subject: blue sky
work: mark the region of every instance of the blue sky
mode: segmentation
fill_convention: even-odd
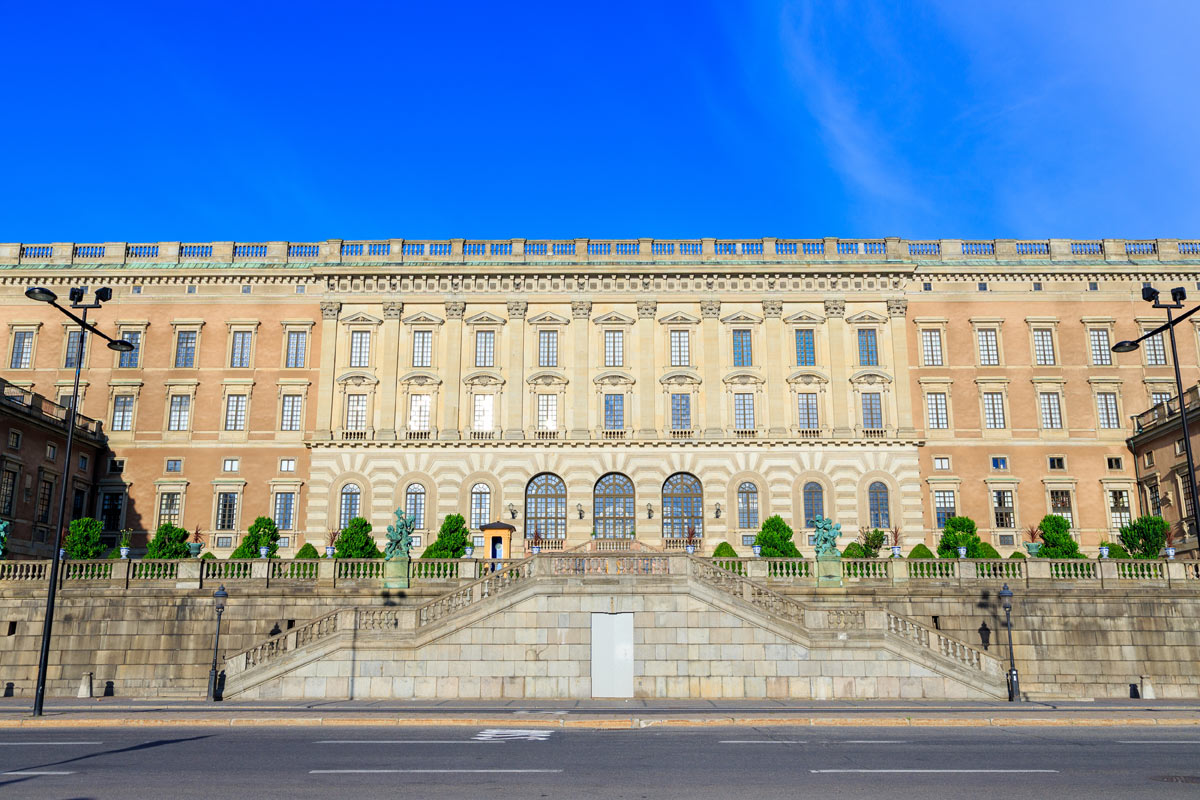
[[[0,199],[0,241],[310,240],[391,237],[859,236],[950,237],[1194,237],[1200,234],[1199,2],[1140,2],[826,2],[362,3],[335,3],[5,4],[0,68],[7,110],[0,141],[7,190]]]

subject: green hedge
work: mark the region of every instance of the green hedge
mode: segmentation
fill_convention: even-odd
[[[296,553],[294,557],[296,559],[316,559],[320,557],[320,555],[314,546],[310,542],[306,542]]]
[[[713,558],[737,558],[738,555],[732,546],[727,541],[721,541],[716,547],[713,554]]]
[[[919,542],[910,552],[907,557],[910,559],[932,559],[936,557],[925,544]]]

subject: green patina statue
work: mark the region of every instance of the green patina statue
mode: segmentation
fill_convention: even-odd
[[[813,526],[815,530],[815,551],[818,559],[823,557],[832,558],[837,558],[841,555],[836,546],[837,539],[841,532],[841,526],[824,517],[818,517],[813,520]]]
[[[388,561],[399,558],[408,558],[413,545],[412,533],[415,529],[415,516],[406,514],[403,510],[398,508],[394,513],[396,519],[394,524],[387,527],[387,543],[385,549],[385,557]]]
[[[0,520],[0,559],[3,559],[5,554],[5,549],[10,523],[4,520]]]

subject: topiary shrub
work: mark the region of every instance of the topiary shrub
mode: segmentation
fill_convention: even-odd
[[[976,531],[976,524],[971,518],[964,516],[952,516],[945,521],[942,535],[937,547],[938,556],[944,558],[958,558],[958,547],[967,547],[966,556],[970,558],[980,558],[980,547],[982,543]]]
[[[200,557],[200,559],[205,560],[217,560],[217,557],[211,552],[204,552]]]
[[[253,522],[238,548],[231,554],[230,559],[243,559],[260,557],[260,548],[264,546],[268,548],[267,558],[277,558],[279,532],[273,520],[265,516],[259,516]]]
[[[878,557],[879,551],[883,547],[887,540],[887,535],[884,531],[880,530],[861,529],[858,542],[864,551],[866,557],[873,558]]]
[[[83,560],[100,558],[104,556],[105,548],[100,539],[103,526],[100,521],[89,517],[85,517],[71,522],[62,546],[69,558]]]
[[[334,544],[336,558],[382,558],[382,553],[376,545],[371,533],[372,528],[371,524],[361,517],[352,518],[345,528],[338,536]]]
[[[115,559],[120,559],[120,547],[113,547],[104,558],[112,560]]]
[[[1112,542],[1102,541],[1100,544],[1101,547],[1107,546],[1109,549],[1109,558],[1116,559],[1130,559],[1131,555],[1121,544]]]
[[[1026,554],[1018,550],[1013,552],[1009,557],[1011,559],[1026,559]]]
[[[910,559],[932,559],[936,557],[925,544],[919,543],[911,550],[907,557]]]
[[[463,516],[459,514],[451,514],[444,519],[436,540],[425,549],[421,558],[440,558],[455,559],[464,557],[465,549],[470,542],[469,531]]]
[[[167,523],[162,523],[158,528],[154,536],[149,543],[145,558],[150,559],[181,559],[190,557],[190,552],[187,546],[187,541],[189,534],[186,529]]]
[[[757,535],[754,544],[761,546],[761,557],[788,558],[798,558],[803,557],[793,541],[793,531],[779,515],[773,515],[764,521],[761,530]]]
[[[842,551],[842,558],[847,559],[861,559],[873,557],[860,542],[850,542]]]
[[[1070,535],[1070,524],[1063,516],[1049,514],[1043,517],[1039,525],[1041,532],[1042,546],[1038,553],[1038,558],[1061,559],[1070,559],[1087,558],[1080,552],[1078,544]]]
[[[718,544],[714,550],[713,557],[716,558],[737,558],[738,556],[733,547],[727,541],[723,541]]]
[[[1120,528],[1120,537],[1121,543],[1132,558],[1157,558],[1162,550],[1166,543],[1170,526],[1161,516],[1151,515],[1145,515]]]
[[[979,555],[976,558],[991,559],[998,559],[1002,557],[997,550],[989,543],[985,542],[981,542],[978,551]]]
[[[315,559],[320,558],[318,552],[312,544],[307,541],[296,553],[294,557],[296,559]]]

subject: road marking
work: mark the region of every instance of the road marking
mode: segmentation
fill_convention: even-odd
[[[99,745],[103,743],[99,741],[63,741],[61,742],[0,742],[0,746],[68,746]]]
[[[950,774],[971,773],[1056,773],[1060,771],[1053,769],[811,769],[810,773],[824,774],[837,773],[855,773],[878,774],[901,773],[946,773]]]
[[[4,776],[58,776],[75,774],[74,772],[66,771],[7,771],[0,774]]]
[[[313,742],[315,744],[376,744],[383,745],[387,744],[404,745],[423,744],[452,745],[457,744],[470,745],[481,744],[504,743],[503,739],[494,739],[478,740],[471,740],[325,740]]]
[[[905,744],[908,742],[904,740],[830,740],[830,743],[837,744]]]
[[[523,773],[562,773],[563,769],[504,769],[354,769],[310,770],[309,774],[395,774],[399,773],[410,774],[446,774],[450,773],[483,774],[502,773],[506,774]]]
[[[498,740],[515,740],[544,741],[552,735],[553,731],[549,730],[495,729],[485,729],[472,738],[477,741]]]
[[[722,740],[718,743],[725,744],[802,744],[806,743],[805,741],[793,740]]]
[[[1124,744],[1200,744],[1200,740],[1121,740],[1117,743]]]

